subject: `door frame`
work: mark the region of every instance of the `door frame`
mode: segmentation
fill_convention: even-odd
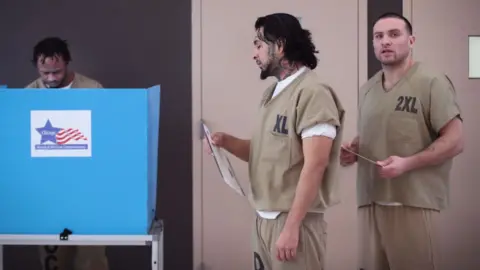
[[[202,0],[192,0],[192,63],[192,152],[192,174],[193,186],[192,190],[193,216],[193,270],[202,270],[203,254],[203,208],[202,189],[203,185],[202,168],[202,143],[201,138],[202,134],[200,125],[202,116],[202,38],[201,34],[202,26]]]

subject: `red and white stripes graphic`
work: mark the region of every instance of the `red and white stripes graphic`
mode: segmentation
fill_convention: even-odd
[[[59,144],[61,145],[66,143],[72,140],[78,141],[79,140],[87,140],[87,138],[77,129],[67,128],[69,129],[63,129],[56,134],[56,138],[57,144]]]

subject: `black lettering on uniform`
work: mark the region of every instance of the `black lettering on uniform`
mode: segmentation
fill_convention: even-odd
[[[273,131],[276,132],[280,133],[280,125],[282,117],[281,115],[277,115],[276,117],[276,121]]]
[[[57,262],[58,260],[56,255],[55,254],[59,247],[57,246],[44,246],[44,248],[47,254],[44,261],[44,269],[47,270],[58,270]]]
[[[58,261],[56,256],[54,255],[49,255],[45,258],[44,265],[45,270],[57,270],[59,269],[57,265],[57,261]]]
[[[261,259],[260,255],[256,252],[254,252],[254,270],[265,270],[265,267],[262,260]]]
[[[399,96],[397,100],[398,103],[397,104],[395,108],[395,111],[402,111],[402,105],[404,98],[403,96]]]
[[[418,111],[416,107],[416,99],[417,101],[416,97],[412,97],[412,103],[410,107],[410,111],[411,113],[415,113],[415,115]]]
[[[416,97],[406,96],[405,97],[405,101],[403,105],[403,109],[402,110],[407,112],[416,113],[417,113],[417,111],[415,107],[416,99]]]
[[[48,253],[54,253],[58,250],[58,246],[44,246],[45,251]]]
[[[397,104],[395,108],[395,111],[403,111],[413,113],[415,113],[415,115],[418,111],[416,108],[416,97],[406,96],[399,96],[397,100]]]
[[[282,124],[281,133],[286,134],[288,134],[287,122],[287,118],[288,117],[284,116],[282,118]]]
[[[277,115],[276,118],[276,122],[273,130],[274,132],[283,134],[287,135],[288,134],[287,121],[287,117],[282,115]]]

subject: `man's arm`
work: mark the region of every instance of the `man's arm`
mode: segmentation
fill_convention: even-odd
[[[238,158],[246,162],[250,161],[249,160],[250,152],[250,140],[248,140],[240,139],[231,135],[225,134],[225,141],[223,145],[223,148]]]
[[[319,87],[303,89],[302,96],[300,96],[297,106],[296,130],[298,135],[301,135],[304,159],[303,166],[296,189],[295,196],[285,224],[285,230],[297,230],[302,222],[307,212],[318,194],[325,171],[329,163],[329,159],[334,138],[336,137],[336,130],[340,123],[340,117],[338,108],[331,89],[324,87]],[[324,127],[317,130],[318,126]]]
[[[407,158],[407,169],[410,170],[439,164],[460,154],[463,150],[464,141],[463,138],[463,126],[460,109],[456,97],[456,91],[451,80],[446,75],[433,78],[430,85],[430,101],[429,116],[431,120],[432,128],[440,135],[430,146],[423,151]]]
[[[463,122],[457,117],[447,123],[440,131],[440,135],[427,149],[407,158],[408,170],[412,170],[428,166],[436,165],[454,157],[463,152],[464,145],[463,132]]]
[[[285,229],[298,229],[318,193],[319,188],[323,178],[324,173],[328,165],[330,153],[333,141],[331,138],[324,136],[315,136],[303,139],[304,164],[296,190],[293,204],[287,218],[285,225]]]

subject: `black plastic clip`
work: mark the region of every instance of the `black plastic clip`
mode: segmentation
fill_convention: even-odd
[[[62,233],[61,232],[59,236],[61,241],[67,241],[70,234],[71,236],[72,232],[72,231],[66,228],[65,228]]]

